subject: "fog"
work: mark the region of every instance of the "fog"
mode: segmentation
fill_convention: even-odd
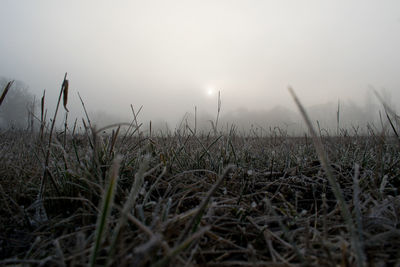
[[[69,107],[71,120],[83,117],[82,108],[77,93],[81,95],[90,114],[101,123],[132,120],[131,105],[137,110],[143,106],[139,119],[145,122],[151,120],[156,124],[168,124],[172,130],[183,120],[193,121],[194,108],[204,124],[217,116],[217,94],[221,92],[221,125],[235,121],[244,128],[259,125],[267,129],[272,124],[287,125],[299,122],[296,109],[287,89],[290,85],[313,115],[313,119],[331,125],[336,123],[337,103],[341,103],[343,125],[365,125],[365,121],[377,119],[379,107],[371,88],[383,93],[394,109],[400,98],[399,52],[400,42],[400,1],[388,1],[318,1],[258,1],[254,0],[240,1],[231,0],[221,1],[66,1],[28,1],[2,0],[0,4],[0,77],[22,81],[38,99],[46,89],[46,105],[49,110],[54,109],[65,72],[67,72],[70,85]]]

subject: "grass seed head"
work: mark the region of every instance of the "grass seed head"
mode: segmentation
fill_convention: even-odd
[[[68,98],[68,91],[69,83],[67,79],[65,79],[63,85],[63,104],[66,111],[69,112],[68,108],[65,106],[67,106]]]

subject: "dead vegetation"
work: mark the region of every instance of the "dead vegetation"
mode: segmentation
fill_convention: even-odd
[[[400,264],[400,199],[398,191],[400,186],[400,156],[397,138],[374,130],[370,126],[368,135],[350,134],[343,130],[339,136],[331,136],[314,133],[313,137],[289,137],[281,130],[272,131],[266,136],[239,136],[232,126],[230,133],[195,134],[195,129],[183,127],[172,134],[149,135],[141,131],[141,126],[134,111],[134,120],[126,127],[116,124],[109,135],[91,126],[89,118],[83,121],[84,127],[80,132],[76,125],[66,126],[61,133],[53,133],[54,121],[50,126],[42,119],[41,132],[33,134],[23,131],[7,130],[0,133],[0,260],[1,265],[74,266],[90,265],[129,266],[333,266],[395,266]],[[316,137],[321,147],[315,150]],[[65,86],[63,81],[59,102]],[[321,153],[325,153],[326,159],[321,159]]]

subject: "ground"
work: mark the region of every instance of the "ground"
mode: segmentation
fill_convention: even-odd
[[[101,135],[89,129],[82,133],[61,132],[54,135],[51,146],[48,146],[49,135],[15,130],[1,131],[0,160],[0,254],[1,264],[51,265],[58,266],[104,265],[167,266],[171,265],[208,266],[290,266],[295,265],[318,266],[363,266],[393,266],[400,263],[400,218],[399,175],[400,147],[397,138],[370,131],[367,135],[351,135],[344,131],[340,136],[320,135],[324,150],[329,159],[328,166],[323,165],[310,137],[289,137],[282,131],[270,133],[264,136],[241,136],[232,131],[228,134],[194,134],[189,131],[178,131],[173,134],[149,136],[132,129],[127,132],[115,128],[112,133]],[[49,149],[50,154],[46,174],[46,154]],[[339,185],[339,194],[333,189]]]

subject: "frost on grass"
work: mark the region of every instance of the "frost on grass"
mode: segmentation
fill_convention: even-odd
[[[303,264],[313,266],[336,266],[342,264],[356,265],[355,249],[352,245],[352,236],[342,216],[330,184],[309,139],[296,137],[267,137],[228,135],[218,136],[208,135],[204,136],[181,132],[162,137],[139,135],[104,136],[102,142],[95,142],[93,134],[66,134],[66,148],[62,146],[63,136],[55,136],[48,165],[50,179],[45,183],[42,202],[37,200],[45,157],[43,150],[47,143],[22,132],[2,132],[0,138],[0,195],[0,252],[1,264],[87,265],[95,242],[96,224],[100,215],[108,216],[102,221],[106,230],[97,241],[97,253],[92,265],[133,266],[201,265],[221,265],[286,266]],[[322,136],[322,142],[331,162],[333,175],[340,186],[361,240],[362,250],[371,264],[399,265],[400,229],[399,163],[400,151],[394,137],[371,134],[367,136],[344,136],[334,137]],[[121,156],[117,182],[111,211],[102,213],[104,199],[115,154]],[[229,163],[237,166],[221,180],[222,172]]]

